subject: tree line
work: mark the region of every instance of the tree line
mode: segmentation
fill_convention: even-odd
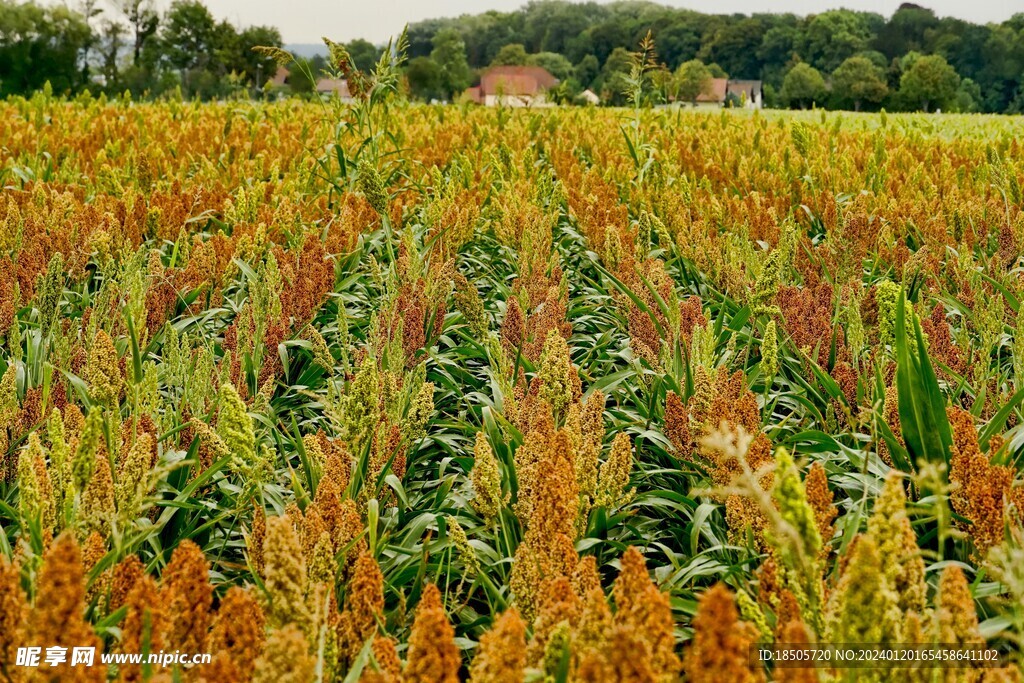
[[[419,22],[408,26],[409,61],[404,72],[410,95],[424,100],[457,98],[489,65],[541,65],[561,80],[553,98],[571,102],[589,88],[611,104],[622,104],[635,48],[649,32],[656,46],[656,62],[647,81],[651,101],[693,101],[709,89],[712,77],[762,80],[768,106],[1019,113],[1024,111],[1024,12],[998,24],[981,25],[935,14],[929,9],[905,2],[892,16],[840,9],[803,17],[792,14],[713,15],[632,0],[607,4],[537,0],[509,13],[496,11]],[[264,85],[277,69],[272,59],[250,49],[256,45],[281,46],[281,35],[274,27],[238,27],[215,19],[200,0],[175,0],[165,13],[157,13],[150,0],[118,0],[117,11],[98,11],[95,0],[84,0],[78,9],[0,0],[0,95],[32,92],[48,81],[56,92],[99,90],[157,96],[171,91],[202,98],[265,93]],[[325,60],[316,57],[292,68],[286,92],[309,93],[315,87],[306,74],[319,74]],[[358,69],[370,70],[382,49],[362,39],[346,45]]]

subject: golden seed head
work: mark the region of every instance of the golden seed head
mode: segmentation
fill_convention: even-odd
[[[241,680],[245,680],[252,674],[255,663],[263,653],[265,637],[265,617],[261,606],[250,590],[233,585],[227,592],[221,601],[211,629],[209,649],[216,656],[229,658],[237,669]]]
[[[961,568],[955,565],[949,565],[942,571],[936,599],[937,642],[962,645],[981,645],[985,642],[980,633],[977,613],[968,582]]]
[[[757,640],[757,632],[753,626],[741,621],[733,596],[725,584],[717,583],[700,597],[697,613],[693,621],[694,637],[685,653],[684,668],[688,680],[698,683],[716,683],[720,681],[740,681],[751,683],[765,680],[763,670],[759,664],[750,662],[749,649]]]
[[[178,545],[161,577],[160,599],[167,607],[169,622],[167,634],[167,647],[196,652],[203,651],[211,616],[210,611],[213,600],[213,589],[209,581],[209,565],[201,549],[193,542],[186,539]]]
[[[454,631],[442,606],[440,592],[435,584],[427,584],[417,609],[409,640],[408,659],[404,673],[404,683],[458,683],[461,664],[461,655],[454,641]]]
[[[526,669],[526,627],[515,608],[511,608],[500,615],[494,622],[491,628],[481,637],[478,651],[473,661],[469,679],[474,683],[521,683]]]

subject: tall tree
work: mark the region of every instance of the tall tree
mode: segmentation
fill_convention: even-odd
[[[676,68],[685,61],[695,58],[701,47],[701,15],[695,12],[682,11],[672,13],[666,21],[664,26],[656,29],[654,35],[660,58],[671,68]]]
[[[80,62],[91,39],[91,31],[83,16],[65,6],[43,7],[33,2],[19,3],[8,0],[0,0],[0,96],[33,92],[49,81],[55,93],[76,90],[86,84]]]
[[[676,93],[679,100],[696,104],[697,99],[700,95],[709,93],[712,85],[712,74],[705,64],[699,60],[691,60],[682,64],[676,71],[674,75]]]
[[[408,62],[406,69],[406,78],[413,96],[426,101],[436,98],[446,97],[442,87],[443,73],[435,61],[428,57],[416,57]]]
[[[626,100],[627,81],[633,62],[633,57],[629,51],[624,48],[620,47],[611,52],[602,69],[599,79],[599,84],[602,100],[611,104],[620,105],[624,104]]]
[[[165,17],[161,35],[161,40],[167,60],[174,68],[185,70],[199,67],[208,63],[213,50],[216,30],[216,22],[207,8],[198,0],[174,0]]]
[[[701,57],[708,62],[718,63],[729,73],[738,78],[756,79],[760,77],[762,62],[757,54],[765,33],[765,25],[759,20],[748,18],[725,26],[717,31],[701,50]]]
[[[452,97],[469,86],[471,73],[467,62],[465,44],[459,32],[454,29],[444,29],[435,34],[433,41],[433,48],[430,58],[437,64],[441,74],[441,89],[446,97]]]
[[[600,65],[596,57],[592,54],[588,54],[575,66],[574,70],[575,76],[580,83],[585,88],[590,88],[598,77],[600,73]]]
[[[315,88],[315,80],[320,71],[323,69],[323,64],[317,65],[313,60],[300,57],[296,57],[295,62],[289,66],[289,74],[286,83],[290,91],[295,94],[302,95],[308,94],[314,92]]]
[[[932,38],[939,25],[939,21],[932,10],[912,3],[902,3],[886,24],[880,28],[873,42],[875,48],[891,59],[913,51],[930,51]]]
[[[927,56],[918,56],[912,60],[909,68],[905,69],[900,81],[900,94],[906,102],[927,112],[934,107],[944,107],[955,98],[961,79],[941,55],[929,55]]]
[[[372,71],[381,55],[382,50],[365,39],[356,39],[349,42],[346,47],[357,69],[367,74]]]
[[[797,47],[800,57],[806,62],[819,69],[830,72],[837,68],[845,59],[866,49],[872,36],[871,23],[872,17],[880,24],[882,17],[843,9],[825,12],[808,18],[797,43]]]
[[[248,81],[257,87],[262,88],[265,82],[274,76],[277,70],[277,65],[275,60],[253,50],[255,46],[281,47],[283,42],[280,32],[277,28],[268,26],[251,26],[243,29],[238,33],[237,42],[239,50],[238,61],[232,65],[232,70],[243,73]]]
[[[132,32],[133,64],[138,64],[145,42],[156,33],[159,23],[159,16],[152,5],[152,0],[120,0],[118,8],[127,20]]]
[[[845,60],[832,74],[832,84],[833,94],[840,104],[846,105],[852,104],[855,111],[859,111],[863,103],[880,103],[888,93],[888,88],[884,78],[884,72],[866,56],[854,56]]]
[[[797,63],[785,76],[780,94],[783,101],[790,107],[796,106],[803,109],[823,100],[827,90],[825,82],[821,74],[818,70],[806,63]]]
[[[504,66],[509,65],[522,66],[527,64],[529,56],[523,44],[519,43],[511,43],[503,46],[491,62],[491,66]]]
[[[543,52],[535,54],[529,55],[527,61],[528,65],[541,67],[545,69],[554,76],[560,80],[565,80],[569,78],[573,75],[573,66],[563,55],[552,52]]]

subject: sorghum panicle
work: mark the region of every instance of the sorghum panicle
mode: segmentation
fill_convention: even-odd
[[[250,590],[233,585],[227,592],[221,601],[212,625],[208,647],[215,657],[229,660],[240,680],[247,680],[252,676],[255,663],[262,654],[265,643],[265,618],[262,608]]]
[[[210,612],[213,599],[213,589],[209,580],[209,564],[202,550],[193,542],[187,539],[182,541],[174,551],[171,558],[161,577],[160,600],[166,605],[169,621],[166,635],[167,647],[189,652],[200,652],[204,649],[211,616]]]
[[[885,572],[876,542],[870,535],[864,534],[856,537],[847,551],[849,559],[840,576],[838,584],[829,596],[825,616],[825,636],[830,642],[843,643],[891,643],[900,642],[900,624],[903,616],[899,608],[899,596],[891,586]]]
[[[55,539],[44,556],[42,569],[38,579],[35,602],[29,621],[30,636],[29,641],[49,646],[80,647],[95,647],[98,656],[104,647],[94,632],[92,626],[85,621],[85,576],[80,550],[71,533],[66,531]],[[106,680],[106,670],[100,666],[76,670],[70,667],[70,657],[67,662],[49,670],[48,674],[59,679],[102,682]]]
[[[902,612],[911,611],[923,616],[926,605],[927,587],[925,581],[925,567],[917,539],[906,510],[906,498],[903,479],[893,472],[887,477],[881,494],[876,501],[872,515],[868,523],[868,535],[872,537],[880,555],[884,558],[886,575],[890,586],[899,596],[898,606]]]
[[[25,640],[27,635],[29,610],[27,599],[21,585],[21,575],[20,566],[0,554],[0,674],[10,676],[15,680],[16,658],[18,648],[26,646]]]
[[[473,506],[489,524],[493,523],[508,500],[508,494],[502,492],[502,483],[500,466],[495,456],[485,433],[481,431],[477,433],[474,449],[474,463],[471,473],[471,477],[473,485]]]
[[[266,519],[266,535],[263,552],[264,572],[264,581],[267,602],[266,611],[268,625],[272,628],[281,629],[290,624],[297,625],[305,634],[309,629],[311,616],[305,601],[307,570],[298,534],[290,515]]]
[[[255,660],[252,681],[256,683],[307,683],[316,679],[316,658],[310,654],[306,636],[296,624],[288,624],[281,628],[273,630],[267,640],[262,654]]]
[[[471,683],[522,683],[526,665],[526,628],[516,609],[511,608],[499,616],[488,631],[481,637],[478,651],[474,658],[470,673]]]
[[[628,629],[640,639],[658,680],[673,681],[679,674],[680,662],[675,653],[674,623],[668,597],[657,588],[648,575],[644,558],[634,546],[629,546],[621,558],[622,570],[614,585],[613,592],[615,604],[615,623]]]
[[[442,606],[440,593],[436,585],[428,584],[425,588],[419,603],[409,639],[408,657],[402,683],[458,683],[461,664],[461,655],[454,641],[454,631]]]
[[[694,636],[684,656],[684,668],[688,680],[694,683],[717,683],[724,681],[755,683],[766,680],[760,663],[750,662],[749,649],[757,640],[757,630],[751,625],[740,621],[738,611],[732,594],[724,584],[719,583],[703,593],[699,600],[698,610],[693,622]]]

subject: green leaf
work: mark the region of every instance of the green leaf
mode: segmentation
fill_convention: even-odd
[[[917,349],[912,348],[907,329],[905,296],[901,293],[897,305],[895,331],[897,366],[896,376],[898,395],[898,405],[902,431],[908,450],[914,461],[942,462],[948,465],[952,443],[951,433],[945,410],[945,399],[928,356],[919,321],[914,316],[913,327]]]
[[[988,423],[981,431],[979,435],[979,446],[983,452],[987,451],[991,438],[1003,431],[1007,420],[1013,411],[1024,399],[1024,388],[1014,394],[1008,402],[990,419]]]

